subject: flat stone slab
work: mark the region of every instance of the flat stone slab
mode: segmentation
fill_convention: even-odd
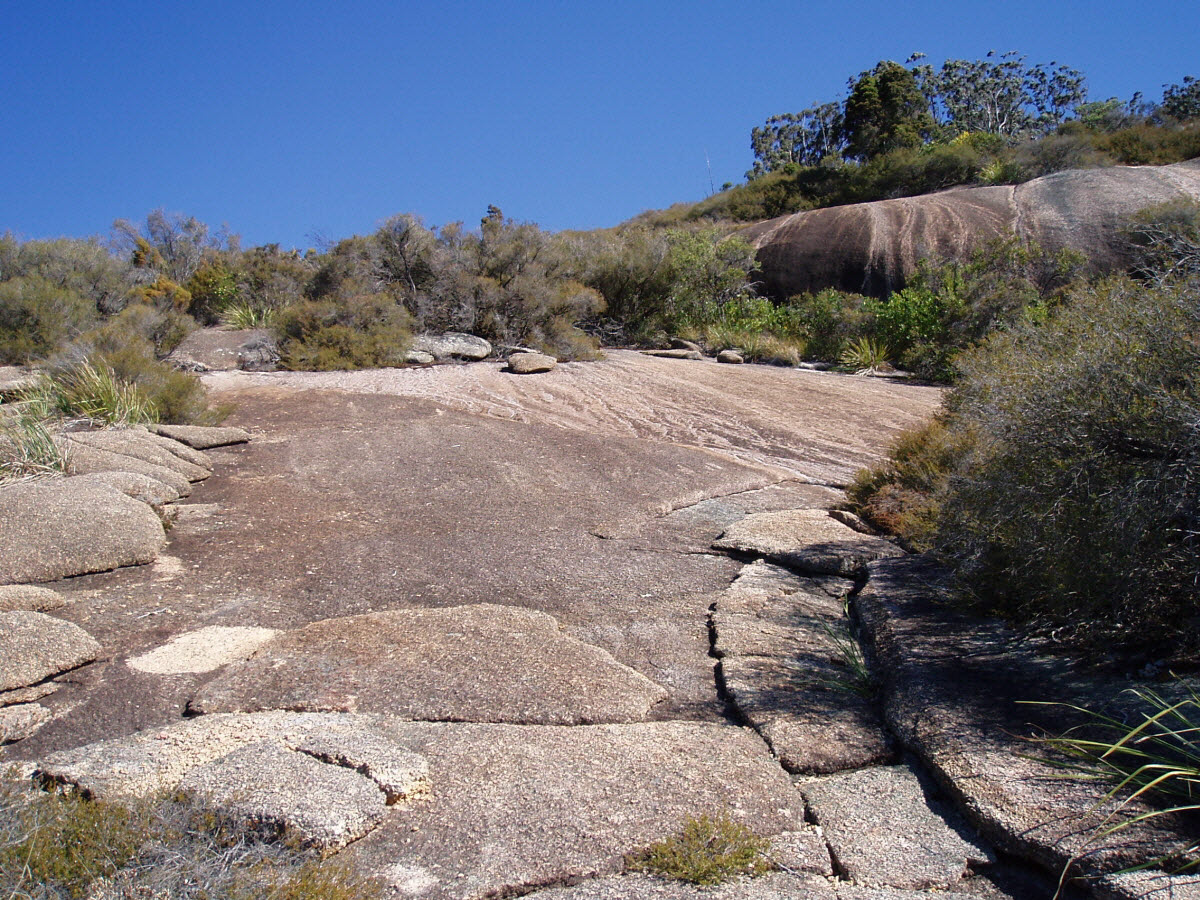
[[[191,482],[203,480],[211,475],[212,467],[206,460],[201,464],[195,459],[176,452],[170,444],[192,453],[199,453],[186,446],[138,428],[122,428],[70,433],[70,440],[75,443],[139,459],[145,462],[175,471]]]
[[[64,478],[15,483],[0,487],[0,584],[47,582],[65,577],[151,562],[167,541],[161,520],[150,507],[107,485]]]
[[[690,350],[686,348],[675,348],[671,349],[653,349],[640,351],[643,355],[660,358],[674,359],[697,360],[703,359],[703,354],[697,350]]]
[[[173,468],[160,465],[133,456],[104,449],[74,440],[68,435],[60,439],[60,444],[68,455],[71,474],[80,475],[113,472],[130,472],[148,476],[166,484],[182,498],[191,494],[191,481]]]
[[[78,625],[37,612],[27,611],[0,612],[0,660],[4,661],[0,669],[0,691],[8,691],[36,684],[52,676],[77,667],[95,659],[100,650],[100,644]]]
[[[23,740],[33,734],[54,716],[51,711],[37,703],[23,703],[0,708],[0,745]]]
[[[890,761],[895,755],[870,687],[849,664],[849,653],[858,650],[842,605],[854,582],[835,576],[804,577],[762,560],[746,565],[727,591],[717,598],[712,616],[714,647],[727,695],[747,721],[759,731],[788,771],[809,774],[822,774]]]
[[[276,628],[210,626],[177,636],[165,645],[127,660],[126,664],[139,671],[163,675],[210,672],[230,663],[248,658],[260,647],[280,633]]]
[[[109,471],[89,474],[71,476],[75,479],[84,479],[85,483],[89,482],[105,484],[118,490],[130,497],[153,506],[161,506],[180,499],[180,493],[170,485],[156,478],[145,474],[121,471]]]
[[[917,890],[952,887],[962,881],[973,868],[994,862],[993,853],[965,832],[963,824],[949,825],[944,808],[932,805],[913,771],[905,766],[875,767],[834,775],[804,784],[802,789],[811,815],[823,831],[836,865],[844,877],[857,884]]]
[[[1040,866],[1055,877],[1076,854],[1075,872],[1097,876],[1154,858],[1183,840],[1190,826],[1162,816],[1102,838],[1097,827],[1115,825],[1146,810],[1134,803],[1121,811],[1101,802],[1106,786],[1062,778],[1063,771],[1037,759],[1038,748],[1021,737],[1062,732],[1081,722],[1060,706],[1030,705],[1026,701],[1094,707],[1111,702],[1131,686],[1127,678],[1107,678],[1078,669],[1069,660],[1048,655],[998,622],[955,610],[942,589],[948,573],[918,556],[872,563],[868,582],[855,601],[866,633],[873,644],[884,686],[886,719],[903,746],[915,753],[974,826],[998,848]]]
[[[407,609],[325,620],[276,637],[248,660],[234,665],[199,691],[189,708],[202,713],[277,709],[379,712],[419,720],[567,724],[640,721],[668,692],[641,674],[617,662],[608,652],[564,634],[553,617],[533,610],[485,604],[456,607]]]
[[[15,610],[30,610],[40,612],[46,612],[63,607],[68,601],[62,595],[52,589],[31,585],[0,585],[0,613]]]
[[[625,854],[678,832],[687,816],[726,813],[766,838],[802,828],[803,808],[799,794],[754,733],[732,726],[676,722],[566,727],[424,723],[395,724],[391,732],[429,760],[434,792],[428,801],[396,810],[371,834],[344,852],[366,872],[378,875],[402,896],[430,898],[477,898],[524,893],[529,888],[622,871]]]
[[[574,886],[553,888],[537,892],[538,900],[778,900],[838,900],[834,885],[822,878],[812,875],[796,877],[789,874],[774,872],[755,878],[740,878],[719,885],[702,887],[647,875],[634,873],[589,880]]]
[[[249,431],[236,427],[219,427],[184,425],[173,425],[158,424],[149,426],[152,432],[182,443],[197,450],[203,450],[250,442],[252,437]]]
[[[856,575],[872,560],[905,555],[903,550],[885,539],[860,533],[833,518],[826,510],[799,509],[754,514],[729,526],[713,546],[717,549],[766,558],[796,569],[813,574]]]

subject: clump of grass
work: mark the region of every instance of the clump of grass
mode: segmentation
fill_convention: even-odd
[[[816,677],[816,681],[820,686],[833,691],[852,694],[869,699],[876,695],[877,684],[858,641],[846,624],[822,618],[817,620],[819,626],[835,654],[834,662],[837,668],[834,672]],[[848,618],[848,603],[845,611]]]
[[[152,401],[138,386],[119,377],[113,368],[107,364],[84,361],[71,366],[44,380],[33,396],[34,402],[65,417],[85,419],[97,424],[112,425],[146,424],[158,421],[158,413]]]
[[[741,875],[760,876],[775,868],[767,856],[770,841],[757,835],[746,826],[731,820],[727,815],[711,816],[704,814],[698,817],[687,817],[680,833],[627,856],[626,865],[630,871],[643,872],[700,885],[715,885]]]
[[[60,475],[68,471],[70,460],[65,445],[59,443],[51,426],[45,419],[25,409],[9,415],[0,416],[0,483],[44,475]]]
[[[1134,826],[1165,816],[1195,816],[1200,810],[1200,695],[1189,685],[1182,699],[1169,699],[1150,689],[1132,689],[1126,692],[1138,704],[1131,723],[1115,716],[1068,704],[1043,704],[1063,707],[1086,716],[1087,722],[1060,735],[1039,739],[1039,743],[1062,755],[1059,759],[1046,760],[1078,777],[1112,785],[1093,809],[1115,802],[1117,806],[1095,833],[1096,840],[1117,836]],[[1174,874],[1200,870],[1200,839],[1193,837],[1133,869],[1162,868]],[[1117,817],[1137,800],[1146,801],[1147,808],[1133,815]],[[1067,875],[1077,856],[1064,869],[1063,882]]]
[[[377,881],[362,877],[341,861],[321,859],[314,851],[292,845],[213,813],[182,797],[160,797],[130,807],[86,799],[76,793],[51,793],[32,790],[11,779],[0,779],[0,896],[12,900],[77,900],[91,896],[154,897],[163,900],[250,900],[377,900],[383,893]]]
[[[891,369],[889,358],[890,350],[885,344],[868,337],[862,337],[849,343],[842,352],[839,361],[841,366],[858,375],[877,374]]]
[[[237,329],[246,329],[265,328],[270,326],[274,318],[273,309],[258,307],[245,302],[234,302],[223,309],[220,315],[221,324]]]

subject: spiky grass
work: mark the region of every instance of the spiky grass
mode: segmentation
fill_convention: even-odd
[[[733,821],[725,814],[714,816],[703,814],[685,819],[679,834],[645,848],[626,857],[627,868],[631,871],[643,872],[699,885],[715,885],[741,875],[761,876],[774,868],[767,855],[770,841],[757,835],[745,825]]]
[[[24,410],[0,418],[0,483],[45,475],[60,475],[68,472],[70,461],[65,445],[57,441],[55,432],[49,422],[34,411]]]
[[[236,302],[224,308],[220,315],[221,324],[237,329],[245,329],[264,328],[269,326],[273,319],[273,310],[254,306],[244,302]]]
[[[890,368],[890,350],[887,345],[868,337],[863,337],[848,344],[842,353],[839,361],[841,366],[857,375],[866,375],[877,374]]]
[[[1049,703],[1035,705],[1056,706],[1087,716],[1087,722],[1058,736],[1037,739],[1039,743],[1060,754],[1061,758],[1043,760],[1075,777],[1113,785],[1095,806],[1094,811],[1109,803],[1117,804],[1096,831],[1095,841],[1116,836],[1131,828],[1165,816],[1195,816],[1200,810],[1200,698],[1193,686],[1185,686],[1183,699],[1169,699],[1147,688],[1126,691],[1137,703],[1134,723],[1076,705]],[[1192,838],[1146,862],[1125,871],[1159,868],[1174,874],[1200,870],[1200,839]],[[1116,820],[1133,802],[1145,800],[1146,810]],[[1079,854],[1067,863],[1063,875],[1064,884],[1070,867],[1080,858]]]
[[[158,420],[158,413],[153,403],[138,386],[120,379],[110,365],[81,362],[44,380],[38,391],[43,397],[35,400],[67,417],[86,419],[94,423],[108,425],[148,424]]]

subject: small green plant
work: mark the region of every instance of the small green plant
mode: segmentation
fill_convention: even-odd
[[[1125,693],[1136,701],[1138,708],[1129,720],[1068,704],[1038,704],[1061,707],[1087,716],[1087,722],[1058,736],[1042,738],[1038,742],[1066,758],[1046,760],[1075,777],[1113,784],[1094,809],[1115,801],[1118,807],[1105,819],[1095,835],[1097,840],[1115,836],[1137,825],[1163,816],[1184,814],[1193,815],[1200,811],[1200,696],[1192,686],[1186,686],[1183,699],[1169,699],[1150,689],[1131,689]],[[1193,837],[1133,869],[1162,868],[1175,874],[1200,869],[1200,839]],[[1118,815],[1136,800],[1148,801],[1144,811],[1117,819]],[[1077,856],[1066,865],[1062,878],[1064,883]]]
[[[715,816],[703,814],[698,817],[687,817],[679,834],[629,855],[625,861],[630,871],[644,872],[699,885],[714,885],[741,875],[758,876],[774,868],[767,856],[770,841],[757,835],[743,824],[732,821],[726,814]]]
[[[63,416],[86,419],[96,423],[111,425],[145,424],[157,421],[158,416],[152,402],[137,386],[120,378],[110,365],[85,361],[74,365],[48,378],[39,390],[41,397],[39,401]]]
[[[50,423],[45,419],[27,410],[22,410],[6,415],[0,415],[0,482],[15,480],[42,475],[64,474],[69,468],[69,456],[63,445],[59,444]]]
[[[839,670],[816,678],[817,683],[828,690],[856,695],[868,699],[875,696],[877,685],[860,645],[848,626],[849,606],[848,600],[844,608],[846,623],[820,618],[817,622],[835,655],[834,662]]]
[[[220,315],[221,324],[237,329],[248,329],[265,328],[270,326],[274,317],[272,309],[260,308],[245,302],[234,302],[223,309]]]
[[[862,337],[850,343],[843,351],[839,360],[842,367],[851,371],[856,375],[866,375],[877,374],[890,369],[889,356],[890,351],[886,345],[868,337]]]

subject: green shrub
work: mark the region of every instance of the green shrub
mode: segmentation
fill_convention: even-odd
[[[399,365],[411,341],[411,318],[403,306],[387,294],[363,294],[339,300],[303,301],[281,311],[275,319],[274,327],[279,337],[282,363],[289,369],[321,371]]]
[[[69,341],[90,327],[97,318],[96,309],[89,300],[75,290],[57,285],[42,276],[34,274],[0,280],[0,364],[21,365],[51,356]]]
[[[713,816],[703,815],[685,820],[680,834],[629,855],[625,861],[629,870],[648,873],[700,885],[715,885],[741,875],[761,876],[774,867],[766,856],[770,841],[755,834],[746,826],[731,820],[727,815]]]
[[[874,311],[865,296],[828,289],[815,294],[798,295],[788,300],[786,306],[789,316],[796,324],[796,329],[806,340],[805,352],[809,358],[836,363],[850,342],[874,335]]]

